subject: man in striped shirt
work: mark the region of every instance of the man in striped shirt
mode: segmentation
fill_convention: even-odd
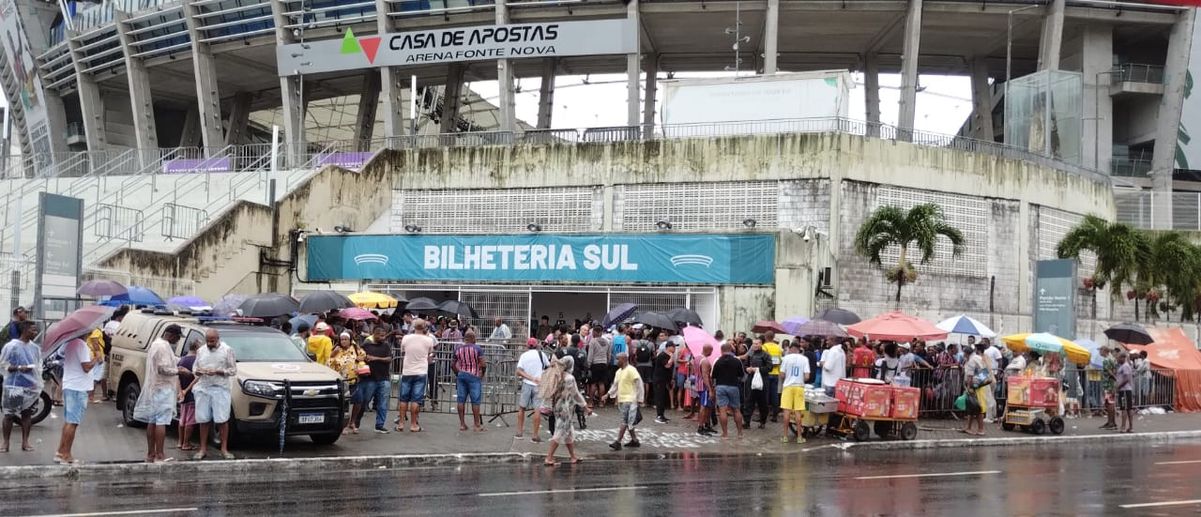
[[[468,330],[463,337],[464,342],[455,346],[452,369],[456,375],[457,397],[457,407],[460,423],[460,431],[467,431],[465,420],[465,403],[469,397],[472,407],[474,429],[477,433],[484,431],[480,410],[480,403],[482,388],[482,379],[486,366],[480,346],[476,342],[476,335],[474,330]]]

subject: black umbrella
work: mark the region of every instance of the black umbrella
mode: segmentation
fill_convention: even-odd
[[[323,313],[341,309],[354,307],[357,305],[344,295],[333,291],[318,291],[305,295],[301,300],[299,306],[299,312],[309,314]]]
[[[699,315],[693,310],[686,308],[678,308],[670,311],[667,314],[673,321],[682,327],[690,325],[698,327],[703,327],[703,322]]]
[[[300,303],[291,296],[275,293],[267,293],[249,296],[239,307],[242,317],[267,318],[289,315],[299,310]]]
[[[1154,341],[1145,328],[1140,325],[1132,323],[1123,323],[1110,327],[1103,332],[1110,339],[1125,344],[1145,345],[1150,344]]]
[[[100,279],[98,280],[90,280],[83,283],[77,290],[77,294],[96,298],[108,296],[108,297],[127,294],[128,290],[125,286],[113,280]]]
[[[847,310],[836,308],[831,308],[823,311],[815,317],[819,319],[843,325],[850,325],[861,322],[861,318],[856,314]]]
[[[637,311],[638,305],[631,303],[624,303],[618,305],[610,310],[605,316],[602,321],[602,327],[606,328],[624,321]]]
[[[645,311],[635,315],[633,319],[634,323],[640,323],[647,326],[671,331],[672,332],[678,332],[679,328],[671,318],[663,314],[651,311]]]
[[[418,297],[408,301],[408,303],[405,307],[405,310],[418,312],[425,311],[435,311],[439,310],[439,304],[433,300],[427,297]]]
[[[437,310],[451,314],[463,318],[479,318],[477,313],[469,304],[456,300],[448,300],[437,305]]]

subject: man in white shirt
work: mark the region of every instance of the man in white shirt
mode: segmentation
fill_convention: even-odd
[[[989,359],[989,366],[993,378],[997,378],[1000,372],[999,368],[1003,357],[1003,355],[998,346],[992,344],[989,338],[983,338],[981,342],[989,346],[983,354]],[[996,383],[987,390],[986,400],[987,402],[985,423],[991,423],[996,413],[997,404],[995,392],[999,383]]]
[[[94,385],[91,373],[94,367],[102,363],[104,356],[94,357],[86,343],[81,339],[75,338],[66,343],[63,349],[63,370],[62,383],[64,403],[64,423],[61,433],[58,449],[54,457],[54,462],[62,464],[76,464],[71,452],[77,429],[86,412],[90,394]]]
[[[790,425],[795,419],[797,434],[796,443],[800,444],[805,442],[804,438],[799,435],[802,427],[802,417],[805,410],[804,386],[811,373],[808,361],[800,352],[800,341],[792,341],[788,349],[787,354],[783,359],[780,366],[780,376],[782,388],[781,399],[781,407],[784,417],[784,443],[789,443]]]
[[[235,458],[227,450],[231,397],[229,379],[236,375],[237,370],[236,361],[233,350],[226,344],[220,341],[217,329],[208,329],[205,335],[206,345],[198,349],[193,371],[195,378],[193,382],[193,393],[195,401],[195,419],[200,431],[200,449],[192,458],[199,461],[206,456],[210,421],[218,430],[221,440],[221,456],[228,460]]]
[[[838,381],[845,377],[846,373],[846,355],[842,344],[836,340],[829,349],[823,352],[819,366],[822,370],[822,386],[828,396],[834,396],[835,388]]]
[[[398,416],[396,432],[404,432],[403,421],[407,408],[409,419],[409,432],[422,432],[419,420],[419,414],[425,399],[425,390],[430,371],[436,340],[428,334],[428,324],[425,320],[418,318],[412,321],[413,332],[402,338],[401,345],[403,356],[400,386],[398,392]]]
[[[522,381],[522,388],[518,403],[519,409],[517,420],[517,438],[523,437],[526,410],[534,409],[532,441],[536,442],[540,441],[539,433],[541,421],[541,417],[537,409],[540,405],[540,401],[537,395],[540,377],[548,364],[546,357],[539,348],[539,343],[537,339],[531,337],[527,342],[528,350],[520,356],[517,365],[517,375]]]
[[[505,342],[512,338],[512,333],[509,327],[503,321],[499,316],[494,321],[495,327],[489,339],[490,341],[497,342]]]

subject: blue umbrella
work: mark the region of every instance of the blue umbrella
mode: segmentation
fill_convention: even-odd
[[[126,305],[145,306],[156,306],[165,304],[164,300],[157,294],[151,290],[144,287],[131,285],[127,287],[127,293],[113,296],[103,302],[103,305],[114,306]]]
[[[291,318],[289,322],[293,330],[296,331],[299,327],[301,323],[305,323],[311,328],[314,326],[317,319],[317,316],[313,314],[306,314]]]

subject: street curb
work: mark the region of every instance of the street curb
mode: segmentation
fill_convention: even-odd
[[[1183,431],[1094,435],[1056,436],[1038,436],[1003,438],[971,438],[903,441],[888,441],[848,442],[826,445],[825,447],[845,450],[854,449],[885,450],[902,450],[1004,446],[1019,445],[1049,445],[1065,443],[1127,442],[1162,443],[1180,440],[1201,438],[1201,430],[1195,431]],[[816,450],[823,447],[816,447],[809,450]]]
[[[233,460],[181,461],[149,464],[141,462],[62,465],[17,466],[0,468],[0,481],[25,479],[66,478],[73,479],[136,475],[165,475],[221,473],[226,474],[269,472],[284,474],[296,471],[315,472],[337,469],[382,469],[475,464],[527,463],[542,456],[534,453],[464,453],[460,454],[420,454],[361,456],[342,456],[299,458],[280,458]]]

